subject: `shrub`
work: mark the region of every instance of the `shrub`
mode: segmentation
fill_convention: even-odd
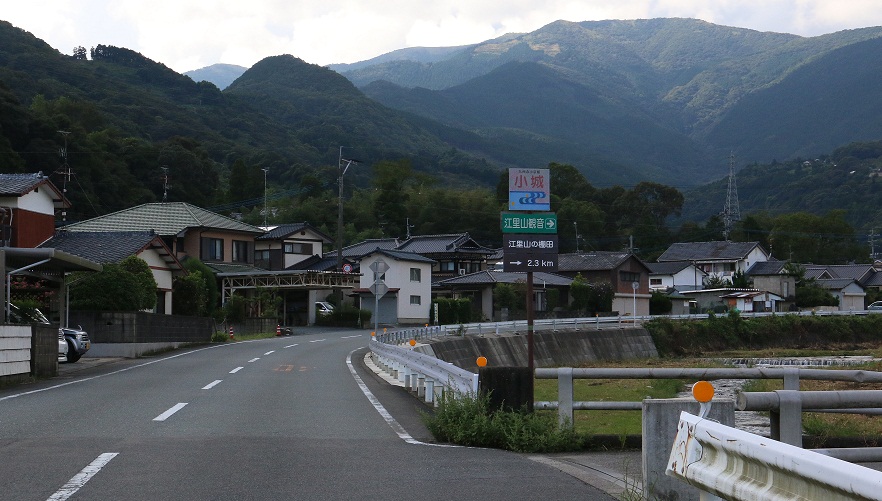
[[[359,309],[351,305],[345,304],[341,307],[334,308],[334,311],[326,315],[320,315],[316,317],[316,324],[324,326],[355,327],[361,328],[369,324],[373,313],[369,310]]]
[[[521,411],[490,411],[489,396],[485,394],[477,397],[454,395],[450,392],[445,392],[434,415],[423,415],[426,426],[437,440],[467,446],[499,448],[519,452],[541,453],[570,451],[583,449],[588,441],[587,437],[578,434],[569,426],[559,427],[554,414],[544,414]]]

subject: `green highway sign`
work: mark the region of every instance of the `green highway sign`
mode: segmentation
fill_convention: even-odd
[[[503,212],[501,215],[501,228],[503,233],[522,233],[545,234],[557,234],[557,217],[555,213],[538,213],[532,214]]]

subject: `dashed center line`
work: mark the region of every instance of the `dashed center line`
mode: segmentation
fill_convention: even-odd
[[[252,363],[258,360],[260,360],[260,357],[255,357],[257,358],[254,358],[248,361],[250,363]]]
[[[187,403],[179,403],[177,404],[153,419],[153,421],[164,421],[177,412],[187,405]]]
[[[346,339],[359,337],[363,336],[360,334],[358,335],[353,335],[341,337],[341,339]]]
[[[297,344],[292,344],[284,347],[285,348],[289,348],[294,347],[299,345]]]
[[[207,390],[212,388],[222,382],[222,380],[215,380],[202,388],[203,390]]]
[[[312,343],[327,341],[325,340],[327,339],[317,339],[319,340],[313,340],[309,342]]]
[[[55,493],[46,500],[49,501],[63,501],[68,499],[74,494],[115,457],[120,453],[103,453],[91,463],[73,477]]]
[[[229,372],[230,374],[234,374],[238,372],[243,369],[245,368],[240,366],[234,369]]]
[[[274,350],[267,352],[263,355],[265,356],[269,355],[273,353],[274,353],[275,350]]]

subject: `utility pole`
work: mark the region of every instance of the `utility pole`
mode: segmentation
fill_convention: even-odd
[[[406,218],[406,239],[410,239],[411,235],[410,230],[415,226],[410,224],[409,219],[410,218]]]
[[[727,242],[735,222],[741,219],[735,174],[735,161],[734,153],[730,153],[728,184],[727,196],[722,214],[724,226],[723,236]]]
[[[63,162],[60,171],[55,172],[61,174],[63,178],[62,192],[63,198],[67,198],[67,190],[66,186],[73,174],[72,175],[71,169],[68,163],[68,157],[67,136],[71,133],[68,131],[61,131],[60,129],[59,133],[63,135],[64,141],[64,145],[60,152]],[[62,217],[62,221],[66,221],[66,210],[62,209],[61,215]]]
[[[875,260],[876,258],[875,245],[875,228],[873,228],[869,236],[871,250],[870,255],[871,259]]]
[[[266,231],[267,225],[267,215],[268,211],[267,202],[267,178],[268,168],[263,168],[264,176],[264,228]]]
[[[359,164],[358,160],[343,158],[342,153],[344,146],[340,146],[338,160],[338,209],[337,232],[337,264],[336,269],[338,273],[343,273],[343,258],[342,254],[343,242],[343,178],[349,167],[353,164]],[[338,307],[342,306],[342,289],[340,289],[337,295],[338,301]]]
[[[163,172],[163,203],[166,203],[169,189],[170,189],[168,173],[169,168],[166,166],[162,166],[161,169]]]
[[[577,221],[574,221],[573,223],[575,231],[576,249],[576,253],[580,253],[579,242],[581,236],[578,231]]]

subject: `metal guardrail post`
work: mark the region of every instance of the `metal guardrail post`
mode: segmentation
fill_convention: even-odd
[[[779,399],[779,411],[770,411],[771,433],[773,438],[785,443],[799,447],[802,447],[802,402],[798,390],[784,390],[778,393]]]
[[[573,394],[573,368],[562,367],[558,369],[558,414],[560,426],[568,426],[572,427],[574,425]]]

